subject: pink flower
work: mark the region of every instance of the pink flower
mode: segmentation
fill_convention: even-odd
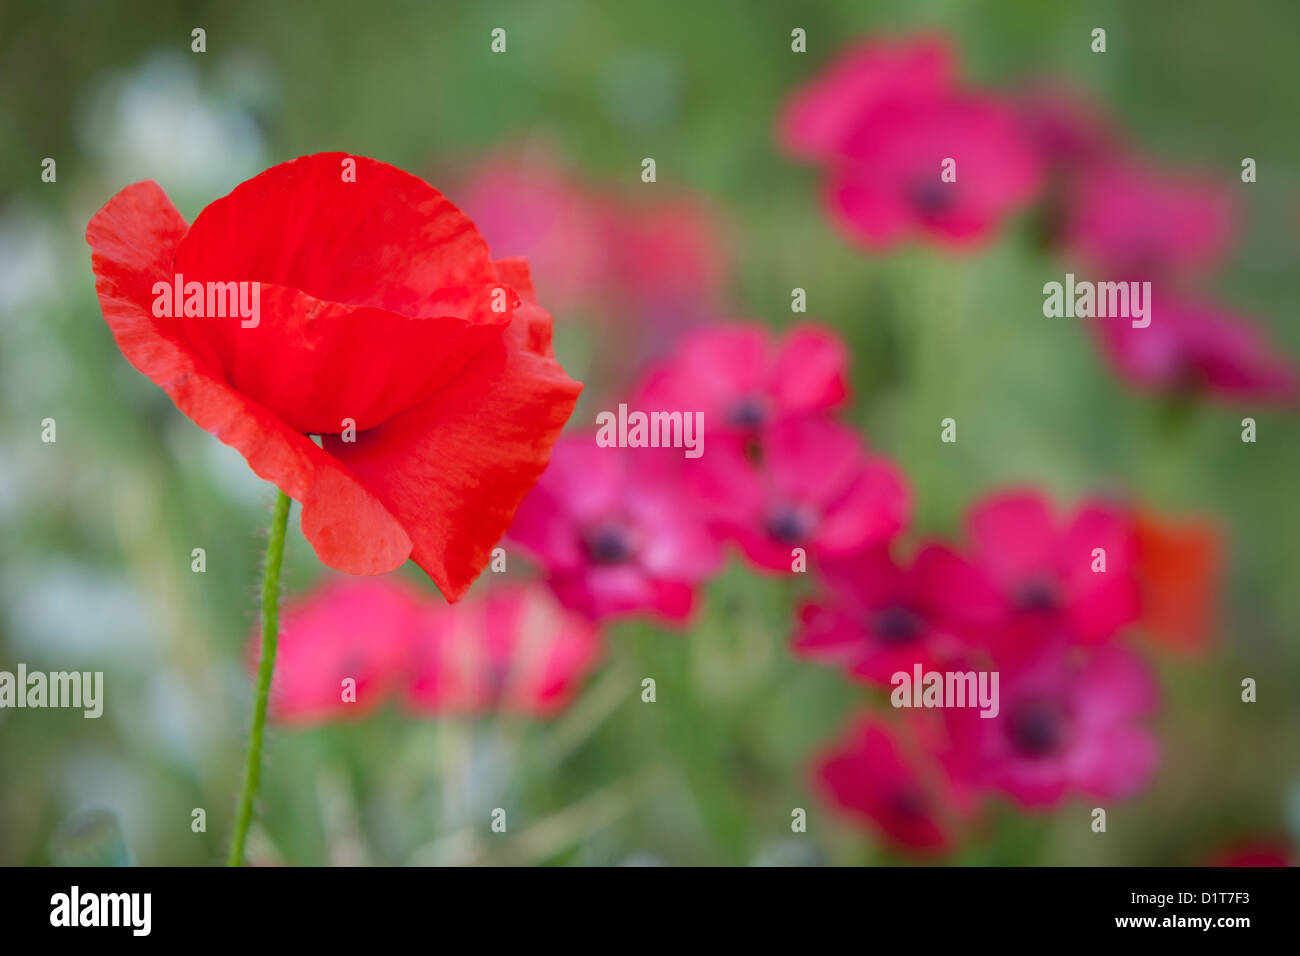
[[[595,626],[582,616],[565,611],[543,586],[526,585],[496,589],[453,606],[429,606],[412,647],[412,662],[406,698],[409,707],[419,713],[462,714],[490,711],[507,711],[547,718],[567,706],[583,679],[600,657],[601,637]]]
[[[1178,177],[1130,159],[1092,164],[1078,180],[1066,229],[1066,244],[1093,267],[1117,273],[1106,277],[1149,280],[1161,275],[1203,271],[1218,265],[1225,258],[1235,237],[1235,209],[1232,197],[1224,186],[1208,177],[1198,179]]]
[[[998,101],[953,88],[952,57],[942,38],[920,37],[891,44],[870,42],[850,50],[817,80],[795,94],[782,115],[779,136],[792,154],[827,164],[827,200],[838,222],[852,237],[872,247],[888,246],[917,235],[953,245],[968,245],[986,238],[1002,219],[1035,196],[1042,174],[1041,161],[1017,115]]]
[[[814,773],[821,790],[830,801],[852,814],[870,821],[893,845],[913,851],[940,852],[950,849],[954,840],[953,823],[968,810],[963,796],[943,770],[908,755],[886,726],[869,718],[858,718],[843,739],[815,761]]]
[[[828,410],[842,403],[847,394],[846,374],[847,352],[841,340],[831,332],[813,325],[794,326],[777,341],[762,325],[736,322],[709,325],[687,336],[668,360],[648,372],[640,388],[636,406],[645,409],[702,412],[710,441],[753,439],[768,422]]]
[[[1041,162],[1014,114],[1000,102],[986,97],[960,96],[926,104],[892,104],[875,110],[846,137],[842,157],[832,163],[827,189],[828,200],[840,224],[853,237],[871,247],[885,247],[916,235],[954,246],[968,246],[985,240],[1003,219],[1026,204],[1037,194],[1042,176]],[[940,178],[951,160],[955,181]]]
[[[796,654],[846,667],[854,677],[888,687],[893,674],[901,671],[911,675],[917,663],[926,672],[958,659],[966,652],[966,636],[1000,608],[997,593],[977,568],[946,547],[928,544],[910,565],[900,565],[891,557],[887,546],[880,546],[848,559],[823,563],[821,570],[828,587],[826,596],[801,608],[801,624],[793,644]]]
[[[930,35],[883,42],[874,40],[862,42],[843,52],[822,74],[792,95],[781,113],[778,134],[784,148],[793,156],[824,161],[839,154],[852,130],[881,105],[929,102],[946,94],[951,88],[955,60],[945,37]]]
[[[530,552],[546,569],[549,583],[563,604],[596,619],[643,611],[680,623],[691,614],[696,586],[718,568],[722,551],[681,489],[674,466],[663,457],[681,455],[677,449],[633,450],[597,447],[592,433],[562,437],[542,478],[521,506],[508,536]]]
[[[719,531],[738,543],[749,559],[761,568],[791,572],[794,548],[801,548],[810,559],[845,556],[891,539],[906,525],[911,509],[910,494],[898,469],[888,461],[870,456],[855,432],[822,417],[802,417],[776,422],[762,429],[750,452],[715,442],[689,474],[705,510]]]
[[[1285,838],[1257,838],[1252,840],[1238,842],[1220,851],[1202,865],[1217,867],[1288,867],[1293,865],[1293,854]]]
[[[605,334],[618,342],[604,358],[616,375],[630,375],[644,358],[660,353],[684,330],[721,312],[720,296],[730,270],[717,216],[695,196],[681,193],[646,204],[631,202],[611,189],[592,185],[541,148],[514,154],[503,153],[480,162],[460,197],[494,251],[528,256],[539,292],[562,320],[569,312],[606,325]]]
[[[1000,705],[997,717],[982,717],[977,709],[954,708],[943,711],[950,725],[953,764],[960,776],[971,784],[1004,792],[1026,807],[1048,807],[1076,792],[1099,798],[1127,798],[1148,782],[1159,760],[1156,738],[1136,723],[1155,709],[1158,689],[1139,657],[1117,646],[1107,646],[1072,658],[1063,652],[1047,653],[1025,670],[1000,673]]]
[[[1066,523],[1056,519],[1046,498],[1033,490],[1010,491],[988,497],[971,510],[967,523],[973,547],[972,558],[1001,592],[1005,613],[989,634],[990,648],[998,661],[1015,662],[1046,647],[1067,643],[1095,645],[1109,640],[1140,616],[1140,600],[1136,567],[1136,544],[1129,518],[1119,509],[1097,501],[1083,504]]]
[[[1042,156],[1050,171],[1070,177],[1099,163],[1109,162],[1119,151],[1119,139],[1098,107],[1077,92],[1052,85],[1041,85],[1030,89],[1017,98],[1016,108],[1032,142]]]
[[[606,283],[610,265],[604,218],[589,195],[546,153],[526,155],[490,157],[476,165],[475,177],[460,193],[461,206],[474,220],[497,257],[528,256],[540,300],[548,303],[560,319],[590,297],[592,288]]]
[[[306,725],[365,714],[376,708],[405,678],[408,647],[418,625],[421,600],[395,576],[369,578],[332,578],[314,592],[287,604],[280,616],[279,646],[269,706],[272,718],[282,723]],[[250,636],[249,661],[255,671],[261,653],[260,624]],[[345,694],[345,680],[354,682],[355,695]]]
[[[1200,393],[1220,399],[1244,401],[1292,402],[1300,392],[1300,378],[1293,363],[1280,356],[1264,331],[1248,320],[1225,311],[1215,305],[1153,295],[1150,326],[1138,328],[1123,320],[1095,319],[1095,330],[1107,355],[1124,378],[1138,388],[1175,393]]]
[[[630,310],[635,317],[680,329],[713,317],[718,309],[720,293],[726,281],[729,268],[716,217],[699,199],[683,195],[662,199],[648,206],[608,203],[604,207],[605,239],[609,251],[610,313],[621,316]]]

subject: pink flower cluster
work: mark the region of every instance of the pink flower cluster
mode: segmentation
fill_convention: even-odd
[[[708,435],[705,454],[689,460],[677,449],[609,449],[597,447],[592,433],[571,434],[557,444],[550,467],[520,508],[509,536],[540,562],[563,603],[596,619],[644,611],[678,624],[689,619],[698,586],[721,566],[723,544],[734,542],[758,568],[787,574],[823,557],[847,555],[889,539],[905,525],[910,513],[910,497],[898,468],[870,452],[855,431],[835,421],[829,412],[846,398],[846,351],[837,338],[816,326],[800,326],[776,340],[764,327],[743,322],[708,325],[685,337],[674,354],[648,371],[632,395],[635,408],[702,410]]]
[[[1229,183],[1236,173],[1190,176],[1167,171],[1128,148],[1097,112],[1074,96],[1044,87],[1013,98],[968,89],[957,81],[956,57],[943,37],[924,36],[885,41],[872,39],[851,47],[789,100],[778,122],[778,137],[788,154],[826,168],[826,202],[835,221],[851,238],[877,250],[916,236],[950,247],[970,248],[990,239],[1010,214],[1035,208],[1048,236],[1078,263],[1107,281],[1152,281],[1155,291],[1152,323],[1146,327],[1105,320],[1090,322],[1101,348],[1121,377],[1138,388],[1181,396],[1193,393],[1234,400],[1292,402],[1300,392],[1300,379],[1293,364],[1279,357],[1261,327],[1193,291],[1189,278],[1209,274],[1233,250],[1237,204]]]
[[[586,619],[562,609],[544,587],[537,585],[510,585],[472,596],[455,605],[420,595],[393,576],[373,578],[333,578],[303,598],[286,606],[280,620],[280,642],[269,707],[272,718],[284,724],[305,725],[366,715],[389,701],[398,701],[410,714],[445,715],[507,711],[538,717],[550,717],[567,705],[583,678],[600,659],[602,644],[600,632]],[[250,666],[256,667],[261,642],[256,633],[250,636]]]
[[[638,408],[703,409],[711,427],[706,454],[689,460],[675,449],[601,449],[590,432],[569,435],[558,444],[551,466],[520,510],[509,537],[538,561],[560,602],[596,622],[642,613],[679,625],[689,621],[699,588],[720,566],[725,545],[734,545],[761,573],[815,572],[819,593],[800,607],[791,646],[798,656],[840,667],[852,680],[887,690],[897,672],[995,670],[1000,674],[1001,713],[989,720],[972,708],[946,710],[908,720],[856,719],[848,737],[820,760],[815,774],[832,801],[875,822],[892,840],[914,849],[948,848],[988,794],[1001,793],[1027,807],[1054,807],[1073,794],[1111,800],[1132,794],[1149,779],[1157,763],[1157,743],[1143,722],[1157,707],[1156,683],[1124,638],[1133,632],[1148,605],[1175,586],[1166,569],[1187,550],[1177,538],[1152,554],[1140,530],[1153,522],[1103,500],[1089,500],[1063,515],[1038,490],[1011,489],[992,494],[971,508],[963,547],[933,540],[904,548],[912,496],[898,467],[875,454],[833,414],[847,395],[844,347],[829,331],[807,324],[776,337],[757,325],[738,322],[709,325],[689,336],[632,391]]]
[[[896,673],[998,673],[1000,697],[995,717],[970,706],[918,712],[902,723],[864,717],[818,763],[817,772],[827,795],[846,810],[870,818],[893,842],[917,850],[947,850],[972,817],[983,794],[1001,794],[1028,808],[1051,808],[1073,795],[1112,800],[1133,794],[1152,776],[1159,755],[1155,739],[1142,723],[1156,708],[1156,682],[1123,638],[1143,616],[1143,578],[1132,515],[1103,501],[1086,501],[1068,514],[1058,514],[1041,492],[1015,489],[993,494],[972,506],[966,521],[966,548],[958,550],[940,542],[923,543],[909,561],[883,548],[824,570],[824,594],[804,606],[793,646],[799,655],[840,666],[854,680],[888,689]]]

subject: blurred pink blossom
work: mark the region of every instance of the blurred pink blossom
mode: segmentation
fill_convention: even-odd
[[[990,649],[998,663],[1020,662],[1044,649],[1066,644],[1096,645],[1108,641],[1140,617],[1140,598],[1136,565],[1136,543],[1132,524],[1124,510],[1099,501],[1084,502],[1067,519],[1058,518],[1046,497],[1037,491],[1012,489],[993,494],[973,506],[967,519],[972,559],[1000,591],[1003,611],[987,634]]]
[[[759,324],[734,322],[708,325],[686,336],[670,357],[647,372],[638,391],[638,407],[666,410],[686,409],[703,412],[710,442],[742,441],[756,437],[763,425],[795,416],[827,411],[841,404],[849,392],[846,380],[847,350],[836,334],[814,325],[795,326],[779,338]]]
[[[1151,280],[1160,276],[1203,271],[1220,265],[1229,252],[1236,234],[1236,208],[1228,187],[1210,177],[1190,178],[1128,158],[1093,162],[1080,171],[1070,205],[1065,240],[1068,247],[1091,267],[1110,271],[1108,278]]]
[[[1094,327],[1103,349],[1123,377],[1138,388],[1174,393],[1198,393],[1216,398],[1243,401],[1293,402],[1300,393],[1300,377],[1294,364],[1281,356],[1264,331],[1249,320],[1209,303],[1168,296],[1153,296],[1150,326],[1136,329],[1126,322],[1098,321]]]
[[[976,567],[943,545],[931,544],[922,548],[912,564],[900,565],[883,545],[843,560],[822,562],[820,569],[827,585],[825,596],[803,605],[793,647],[797,655],[843,666],[855,678],[888,687],[895,672],[911,674],[918,663],[924,672],[960,661],[968,648],[968,634],[999,610],[998,592]]]
[[[907,752],[888,725],[862,716],[852,723],[844,737],[815,760],[814,774],[821,791],[838,807],[873,824],[894,846],[907,850],[932,853],[950,850],[955,842],[954,824],[970,811],[968,797],[949,779],[943,768],[919,755]]]
[[[550,466],[519,508],[509,536],[541,563],[560,602],[595,619],[646,611],[669,621],[682,622],[691,615],[697,585],[718,568],[722,551],[680,484],[680,451],[599,447],[590,433],[562,437],[552,455]]]
[[[826,198],[833,215],[850,236],[871,247],[886,247],[917,236],[952,246],[967,246],[987,239],[1004,218],[1024,206],[1037,194],[1042,178],[1042,160],[1015,111],[997,99],[954,87],[951,54],[942,38],[924,37],[888,42],[869,41],[847,52],[820,77],[792,95],[779,121],[779,136],[788,152],[827,166]]]
[[[372,578],[331,577],[323,586],[287,604],[280,616],[279,646],[269,705],[270,717],[284,724],[311,724],[363,715],[378,707],[405,678],[408,650],[422,611],[417,593],[392,575]],[[256,669],[261,647],[260,626],[250,635],[250,665]],[[344,680],[355,681],[355,699],[350,702],[344,700]]]
[[[528,257],[539,300],[560,320],[609,282],[610,256],[603,213],[584,190],[548,153],[533,151],[525,157],[490,156],[476,166],[475,176],[455,198],[489,243],[493,258]]]
[[[887,460],[870,455],[857,433],[822,416],[805,416],[772,423],[759,430],[757,440],[746,450],[716,442],[691,469],[692,485],[716,529],[739,545],[752,563],[765,570],[791,572],[794,548],[802,548],[810,565],[823,558],[847,555],[887,541],[908,524],[911,508],[910,492],[899,469]]]
[[[1042,177],[1042,166],[1012,111],[993,98],[961,96],[926,104],[893,104],[879,109],[848,135],[840,158],[831,165],[826,196],[839,222],[855,238],[871,247],[883,247],[917,236],[954,246],[965,246],[985,241],[1004,218],[1028,204],[1037,195]],[[941,174],[947,161],[954,161],[955,181],[942,181]]]
[[[502,587],[453,605],[428,605],[412,645],[412,658],[406,696],[407,707],[418,713],[457,714],[504,711],[548,718],[567,706],[585,676],[599,659],[602,635],[590,621],[559,606],[553,596],[540,584]]]
[[[844,50],[821,74],[792,95],[781,112],[778,134],[783,147],[792,155],[803,159],[828,160],[840,155],[850,134],[878,107],[899,103],[931,102],[951,90],[955,68],[954,55],[946,38],[940,35],[923,35],[893,40],[868,40]]]
[[[1135,653],[1113,645],[1084,652],[1055,651],[1038,657],[1032,666],[1022,670],[1001,670],[999,714],[989,719],[970,707],[944,710],[950,727],[953,765],[959,776],[973,785],[1001,791],[1026,807],[1049,807],[1076,793],[1104,799],[1131,796],[1149,781],[1159,760],[1158,742],[1138,721],[1154,712],[1159,694],[1153,677]]]
[[[1120,139],[1102,109],[1078,92],[1052,83],[1039,83],[1025,89],[1015,97],[1014,106],[1034,146],[1044,161],[1050,174],[1070,179],[1082,169],[1108,162],[1120,153]]]

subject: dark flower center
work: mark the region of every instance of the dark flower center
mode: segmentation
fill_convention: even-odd
[[[1037,579],[1024,584],[1015,592],[1014,603],[1016,609],[1028,612],[1045,612],[1059,610],[1061,603],[1058,588],[1049,580]]]
[[[956,184],[943,182],[936,178],[928,177],[913,184],[909,192],[909,198],[915,210],[922,216],[927,218],[938,217],[949,211],[955,200]]]
[[[587,557],[592,563],[600,565],[614,565],[626,563],[634,557],[636,550],[634,537],[630,529],[620,524],[612,522],[606,522],[589,527],[582,535],[582,545]]]
[[[728,424],[737,429],[749,430],[758,429],[767,419],[767,408],[762,399],[756,396],[745,396],[731,405],[726,414],[726,420]]]
[[[805,540],[812,531],[814,524],[813,518],[804,510],[794,506],[786,506],[774,510],[767,518],[766,529],[770,536],[781,542],[795,544]]]
[[[1067,716],[1063,707],[1058,701],[1046,699],[1023,702],[1010,715],[1010,735],[1013,746],[1023,755],[1034,757],[1046,756],[1059,750],[1064,741],[1067,725]]]
[[[928,814],[929,806],[929,800],[919,786],[911,784],[904,784],[895,789],[891,795],[890,804],[893,813],[901,818],[909,820],[916,820],[924,818]]]
[[[886,608],[875,615],[875,634],[881,642],[888,645],[903,644],[910,642],[922,633],[922,622],[919,616],[905,606],[895,605]]]

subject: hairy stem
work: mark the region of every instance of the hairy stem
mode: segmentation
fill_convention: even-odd
[[[244,778],[239,800],[238,812],[228,858],[228,866],[243,866],[245,844],[253,813],[253,803],[260,777],[262,741],[278,639],[278,604],[280,576],[290,504],[290,498],[281,490],[275,502],[269,537],[262,589],[262,645]]]

